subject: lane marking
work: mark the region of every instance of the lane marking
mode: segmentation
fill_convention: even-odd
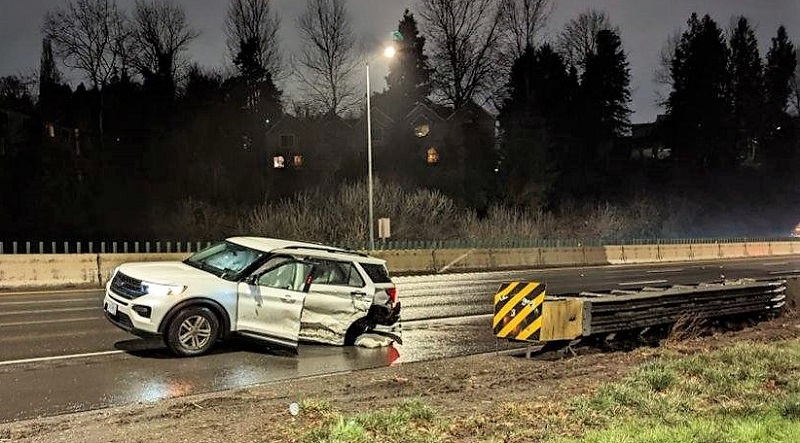
[[[665,268],[667,269],[653,270],[649,270],[645,272],[651,274],[667,273],[671,273],[682,272],[686,269],[684,268]]]
[[[90,353],[66,355],[61,356],[43,357],[25,359],[4,361],[0,361],[0,366],[6,366],[18,364],[34,363],[55,361],[90,357],[111,355],[124,353],[127,351],[117,350],[112,351],[105,351]]]
[[[4,312],[0,312],[0,316],[22,315],[29,314],[59,313],[64,312],[91,311],[89,310],[101,310],[103,307],[92,306],[94,307],[76,308],[48,309],[40,310],[30,310],[20,311]]]
[[[796,274],[800,273],[800,269],[796,270],[789,270],[777,271],[773,271],[769,272],[770,275],[774,275],[791,274]]]
[[[667,283],[667,280],[650,280],[648,281],[626,282],[618,283],[620,284],[617,285],[622,286],[646,285],[653,284]]]
[[[762,263],[763,266],[767,267],[776,266],[780,266],[789,265],[789,262],[778,262],[774,263]]]
[[[94,289],[78,289],[72,290],[56,289],[52,290],[30,291],[2,292],[0,290],[0,297],[9,296],[43,295],[64,294],[80,294],[91,293],[104,292],[105,288],[98,288]]]
[[[75,299],[59,299],[51,300],[29,301],[22,301],[4,302],[0,301],[0,306],[21,305],[51,304],[67,303],[76,302],[82,302],[89,301],[96,302],[100,300],[100,298],[77,298]]]
[[[0,327],[8,327],[25,326],[32,325],[53,324],[57,323],[78,322],[85,321],[102,320],[104,317],[81,317],[81,318],[50,320],[33,321],[25,322],[0,323]]]

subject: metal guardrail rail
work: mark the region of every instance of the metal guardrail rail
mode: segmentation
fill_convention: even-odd
[[[375,245],[377,251],[435,249],[482,249],[500,248],[505,249],[528,248],[573,248],[597,246],[663,245],[717,244],[764,242],[800,242],[800,237],[738,237],[732,238],[615,239],[611,240],[589,239],[539,239],[529,238],[507,239],[464,239],[435,241],[417,240],[379,241]],[[195,252],[212,244],[210,241],[157,241],[0,241],[0,254],[57,254],[106,253],[187,253]],[[368,250],[367,244],[358,242],[333,242],[331,246],[363,251]]]
[[[587,337],[600,334],[633,330],[675,323],[683,319],[704,320],[726,317],[741,314],[777,313],[786,303],[786,280],[777,281],[741,281],[691,285],[682,285],[665,288],[644,288],[639,291],[618,291],[607,293],[596,293],[586,292],[578,294],[576,298],[584,301],[583,316],[583,336]]]

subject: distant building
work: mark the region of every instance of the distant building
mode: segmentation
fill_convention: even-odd
[[[470,170],[476,168],[494,168],[492,159],[475,158],[474,151],[492,152],[495,145],[494,133],[495,117],[477,105],[467,106],[457,111],[425,100],[414,103],[407,112],[392,114],[383,110],[380,100],[376,100],[371,110],[372,142],[374,171],[378,177],[410,180],[417,184],[460,193],[465,193],[465,184],[471,177]],[[357,120],[347,120],[334,115],[318,116],[298,116],[285,114],[267,130],[263,154],[274,176],[286,181],[292,177],[316,177],[312,184],[328,178],[341,179],[361,177],[366,174],[367,125],[365,113]]]

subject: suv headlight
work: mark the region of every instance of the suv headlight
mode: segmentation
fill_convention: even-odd
[[[142,282],[142,286],[148,295],[165,296],[174,295],[178,295],[184,292],[188,287],[184,285],[165,285],[153,283],[146,282]]]

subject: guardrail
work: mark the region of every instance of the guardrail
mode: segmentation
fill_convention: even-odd
[[[531,269],[561,266],[586,266],[712,260],[795,255],[800,253],[800,241],[784,241],[693,243],[620,244],[595,246],[579,243],[569,246],[555,246],[504,248],[494,247],[483,248],[473,247],[437,249],[377,250],[370,254],[385,259],[391,272],[396,275],[419,273],[425,274],[485,270]],[[156,241],[148,252],[147,243],[140,243],[137,254],[136,243],[128,246],[110,244],[110,252],[77,252],[80,248],[76,247],[74,253],[24,253],[0,255],[0,289],[59,287],[98,287],[104,284],[113,269],[121,263],[139,261],[181,260],[204,244],[196,242],[186,243],[163,243],[165,250],[160,251]]]

